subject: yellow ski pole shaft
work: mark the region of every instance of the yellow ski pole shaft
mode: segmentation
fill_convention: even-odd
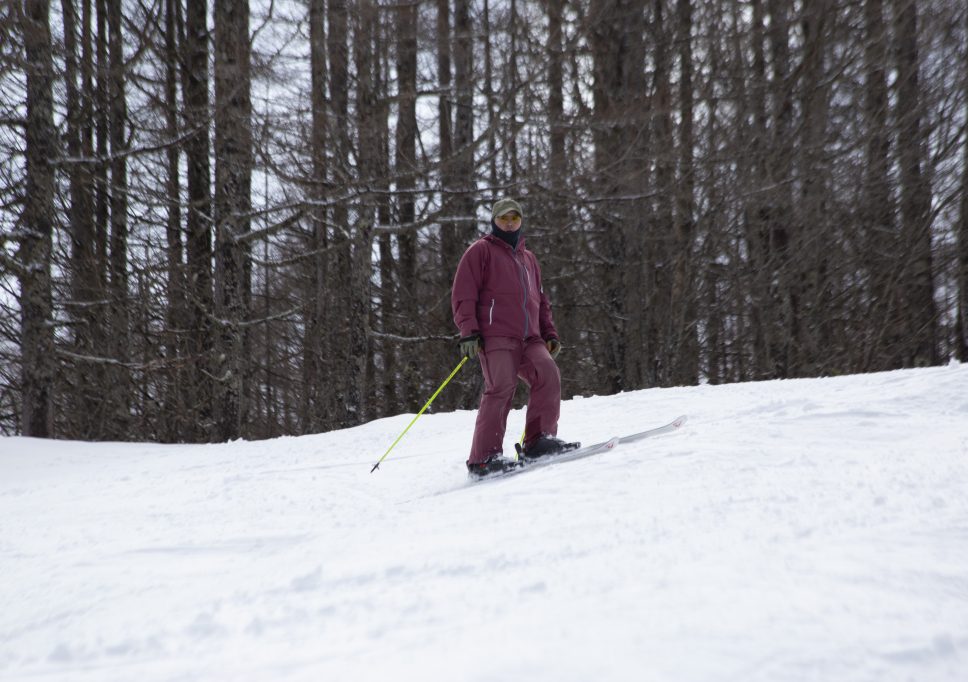
[[[469,358],[465,356],[429,399],[404,430],[390,446],[384,454],[373,467],[370,473],[374,472],[389,454],[392,450],[400,441],[419,418],[429,407],[434,400],[464,365]]]

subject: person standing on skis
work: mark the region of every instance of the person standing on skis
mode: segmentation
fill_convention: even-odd
[[[527,410],[523,455],[527,459],[562,451],[576,445],[564,443],[556,437],[560,410],[560,374],[554,359],[562,348],[553,322],[550,302],[542,288],[540,267],[534,254],[526,248],[522,232],[523,212],[518,201],[505,197],[492,205],[491,232],[472,244],[461,257],[453,282],[451,303],[454,321],[460,333],[459,349],[462,357],[479,357],[485,384],[477,417],[467,468],[470,473],[482,476],[512,466],[502,456],[507,419],[519,377],[530,387],[530,395]]]

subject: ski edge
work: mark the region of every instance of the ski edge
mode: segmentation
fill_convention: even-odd
[[[687,415],[680,415],[670,423],[635,434],[620,437],[620,443],[629,443],[646,438],[664,434],[677,430],[683,426],[687,420]]]

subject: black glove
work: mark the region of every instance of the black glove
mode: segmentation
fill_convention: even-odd
[[[556,338],[550,338],[545,341],[548,350],[553,359],[557,357],[560,352],[562,347],[560,341]]]
[[[466,357],[473,360],[483,348],[484,345],[482,337],[476,333],[459,340],[459,350],[461,358]]]

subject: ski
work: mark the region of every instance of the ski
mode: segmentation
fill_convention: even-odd
[[[678,430],[686,422],[686,415],[681,415],[670,423],[633,434],[612,438],[606,441],[566,451],[558,454],[548,455],[535,459],[520,458],[516,461],[510,460],[505,470],[474,478],[480,481],[501,478],[550,465],[581,459],[610,450],[621,444],[626,444]]]

